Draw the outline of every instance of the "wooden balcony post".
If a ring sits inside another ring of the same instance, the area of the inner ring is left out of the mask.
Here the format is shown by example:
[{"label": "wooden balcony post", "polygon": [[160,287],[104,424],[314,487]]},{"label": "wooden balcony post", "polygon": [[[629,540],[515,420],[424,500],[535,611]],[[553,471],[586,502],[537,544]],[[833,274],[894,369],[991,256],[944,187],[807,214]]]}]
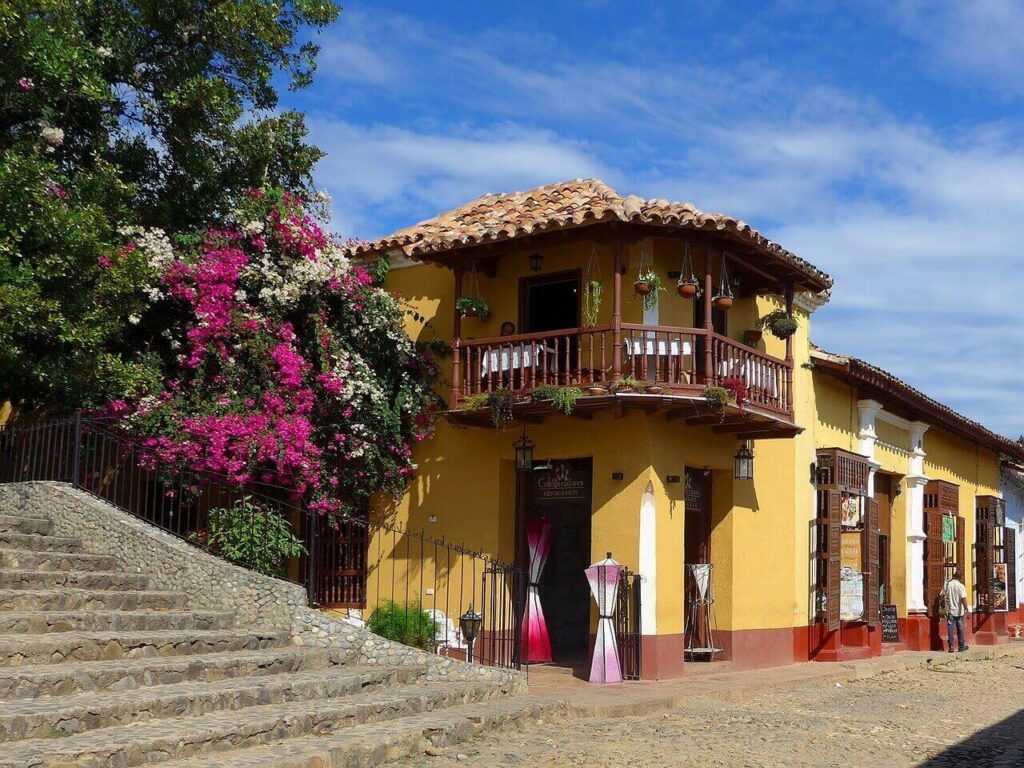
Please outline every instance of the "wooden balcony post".
[{"label": "wooden balcony post", "polygon": [[715,377],[714,372],[713,347],[714,335],[712,304],[713,283],[712,266],[712,249],[709,243],[705,251],[705,268],[703,297],[704,321],[706,336],[704,355],[705,355],[705,379],[707,383],[713,382]]},{"label": "wooden balcony post", "polygon": [[612,363],[612,373],[611,378],[613,382],[619,380],[622,375],[622,275],[624,246],[621,240],[616,240],[613,245],[613,298],[612,321],[612,344],[613,348]]},{"label": "wooden balcony post", "polygon": [[453,269],[455,285],[454,290],[453,347],[453,361],[452,386],[450,408],[454,409],[458,407],[461,396],[461,357],[460,353],[461,339],[461,314],[458,308],[458,301],[462,296],[462,287],[464,270],[460,267]]},{"label": "wooden balcony post", "polygon": [[[786,376],[786,407],[791,413],[793,409],[793,371],[794,367],[793,344],[793,335],[786,337],[785,348]],[[794,289],[792,281],[787,281],[785,288],[785,298],[786,312],[791,315],[793,314],[794,294]]]}]

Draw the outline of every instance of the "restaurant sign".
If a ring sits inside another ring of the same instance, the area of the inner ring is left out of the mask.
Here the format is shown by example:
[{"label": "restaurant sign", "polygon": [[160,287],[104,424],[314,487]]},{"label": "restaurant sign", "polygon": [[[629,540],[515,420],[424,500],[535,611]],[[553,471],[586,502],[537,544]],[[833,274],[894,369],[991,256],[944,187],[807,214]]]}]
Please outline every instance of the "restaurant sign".
[{"label": "restaurant sign", "polygon": [[584,473],[576,472],[568,463],[555,463],[550,471],[537,473],[535,485],[535,502],[542,503],[577,502],[586,501],[588,488],[588,476]]}]

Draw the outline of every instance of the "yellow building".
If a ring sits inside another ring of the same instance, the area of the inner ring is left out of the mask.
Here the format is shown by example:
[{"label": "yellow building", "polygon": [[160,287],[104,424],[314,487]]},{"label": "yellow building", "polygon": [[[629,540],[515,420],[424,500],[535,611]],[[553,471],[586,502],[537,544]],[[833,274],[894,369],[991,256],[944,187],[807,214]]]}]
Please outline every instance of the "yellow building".
[{"label": "yellow building", "polygon": [[[901,647],[919,647],[934,634],[925,599],[934,585],[935,564],[923,554],[932,540],[923,528],[941,480],[956,486],[961,544],[973,557],[977,499],[998,496],[1002,456],[1022,458],[1019,446],[956,414],[863,362],[824,353],[810,345],[810,318],[833,283],[826,274],[735,219],[674,203],[621,196],[597,180],[582,180],[481,199],[360,248],[359,258],[389,260],[388,287],[410,303],[409,333],[452,343],[442,394],[449,405],[434,437],[418,447],[418,474],[402,501],[374,512],[392,524],[481,550],[502,561],[529,567],[531,532],[546,524],[552,550],[537,583],[555,662],[583,661],[590,654],[597,617],[582,570],[609,554],[636,574],[639,673],[648,680],[680,676],[689,663],[729,660],[735,669],[874,654]],[[371,540],[367,592],[377,579],[416,579],[395,566],[398,543]],[[412,592],[463,589],[471,603],[477,577],[436,565]],[[878,604],[897,606],[901,641],[882,644]],[[516,470],[516,443],[533,446],[530,466]],[[1001,636],[992,621],[974,628],[994,642]],[[988,590],[993,580],[967,575],[968,588]],[[771,313],[777,335],[758,322]],[[851,575],[860,570],[859,593]]]}]

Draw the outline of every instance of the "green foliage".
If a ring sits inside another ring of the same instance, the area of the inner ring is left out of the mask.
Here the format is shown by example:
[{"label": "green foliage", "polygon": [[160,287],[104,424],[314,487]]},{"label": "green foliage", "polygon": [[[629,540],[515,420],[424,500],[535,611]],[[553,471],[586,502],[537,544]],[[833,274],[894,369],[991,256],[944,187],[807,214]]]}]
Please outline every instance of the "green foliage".
[{"label": "green foliage", "polygon": [[490,396],[490,392],[479,392],[463,398],[460,403],[462,409],[467,410],[478,410],[488,407],[488,401]]},{"label": "green foliage", "polygon": [[603,288],[601,282],[596,280],[592,280],[585,283],[582,310],[582,318],[584,327],[592,327],[596,325],[599,319],[602,293]]},{"label": "green foliage", "polygon": [[572,413],[576,403],[583,395],[582,389],[575,387],[567,387],[545,384],[534,389],[532,395],[533,400],[537,402],[548,402],[556,409],[567,415]]},{"label": "green foliage", "polygon": [[463,296],[458,299],[456,303],[456,307],[462,317],[475,316],[482,320],[488,319],[490,312],[489,304],[484,298],[477,296]]},{"label": "green foliage", "polygon": [[631,376],[623,376],[609,385],[609,390],[613,392],[628,391],[635,391],[645,387],[644,383]]},{"label": "green foliage", "polygon": [[709,386],[704,389],[703,394],[706,401],[715,408],[724,408],[730,401],[732,396],[729,390],[723,387],[715,386]]},{"label": "green foliage", "polygon": [[293,534],[290,524],[277,513],[245,496],[229,507],[222,507],[209,510],[206,531],[193,535],[192,540],[208,551],[231,562],[269,576],[282,576],[287,558],[296,557],[306,553],[305,545]]},{"label": "green foliage", "polygon": [[160,356],[171,356],[161,335],[166,325],[143,314],[144,260],[130,256],[105,269],[99,259],[117,254],[130,240],[122,227],[159,227],[173,237],[229,215],[244,189],[275,184],[311,193],[311,169],[322,153],[307,143],[303,116],[278,109],[276,84],[283,78],[291,89],[307,86],[315,66],[316,46],[303,40],[338,17],[338,8],[329,0],[235,0],[229,3],[154,0],[102,3],[91,0],[10,0],[0,5],[0,378],[1,393],[32,406],[98,405],[117,396],[134,396],[152,388]]},{"label": "green foliage", "polygon": [[373,611],[368,622],[368,627],[373,633],[390,640],[406,645],[427,650],[431,650],[436,634],[436,623],[427,612],[422,610],[421,602],[417,600],[402,606],[393,601],[384,601]]},{"label": "green foliage", "polygon": [[759,325],[771,333],[778,338],[783,340],[793,335],[798,330],[798,324],[796,319],[784,310],[781,309],[770,312],[759,320]]},{"label": "green foliage", "polygon": [[645,310],[652,310],[657,306],[658,300],[658,293],[665,290],[663,282],[658,274],[652,270],[648,270],[639,274],[633,285],[640,283],[649,285],[651,289],[649,293],[642,295],[643,306]]},{"label": "green foliage", "polygon": [[513,394],[510,390],[503,388],[499,388],[489,393],[487,400],[487,405],[491,410],[491,415],[492,421],[496,429],[500,429],[513,419],[513,407],[515,403],[515,398]]}]

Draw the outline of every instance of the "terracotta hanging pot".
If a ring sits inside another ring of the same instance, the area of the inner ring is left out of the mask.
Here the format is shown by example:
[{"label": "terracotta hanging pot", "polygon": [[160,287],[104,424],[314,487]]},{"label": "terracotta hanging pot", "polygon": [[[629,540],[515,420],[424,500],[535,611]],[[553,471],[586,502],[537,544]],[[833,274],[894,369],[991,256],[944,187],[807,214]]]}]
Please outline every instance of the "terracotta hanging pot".
[{"label": "terracotta hanging pot", "polygon": [[718,309],[725,310],[732,307],[734,300],[733,296],[726,295],[722,295],[714,298],[715,305]]},{"label": "terracotta hanging pot", "polygon": [[696,283],[691,281],[681,281],[677,283],[677,292],[680,297],[690,299],[696,297],[698,287]]},{"label": "terracotta hanging pot", "polygon": [[478,310],[474,307],[467,307],[463,313],[464,317],[469,318],[474,318],[478,317]]},{"label": "terracotta hanging pot", "polygon": [[594,385],[587,388],[587,393],[592,396],[602,396],[607,394],[607,390],[602,387]]},{"label": "terracotta hanging pot", "polygon": [[634,290],[637,295],[644,296],[651,294],[653,290],[652,285],[648,282],[638,280],[634,282]]}]

